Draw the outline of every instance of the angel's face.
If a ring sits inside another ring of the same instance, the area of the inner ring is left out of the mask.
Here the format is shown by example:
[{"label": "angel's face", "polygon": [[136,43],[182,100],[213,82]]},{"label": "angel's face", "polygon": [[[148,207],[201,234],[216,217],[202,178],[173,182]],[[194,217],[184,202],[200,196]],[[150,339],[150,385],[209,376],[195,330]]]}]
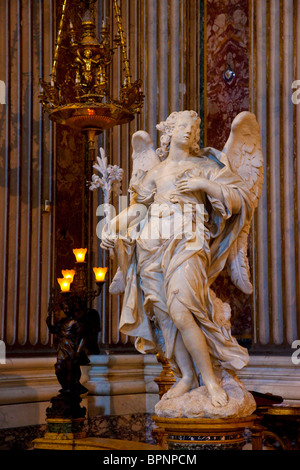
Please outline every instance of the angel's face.
[{"label": "angel's face", "polygon": [[172,142],[179,145],[184,148],[190,149],[195,142],[196,138],[197,128],[197,122],[191,116],[187,114],[186,115],[182,114],[177,120],[172,134]]}]

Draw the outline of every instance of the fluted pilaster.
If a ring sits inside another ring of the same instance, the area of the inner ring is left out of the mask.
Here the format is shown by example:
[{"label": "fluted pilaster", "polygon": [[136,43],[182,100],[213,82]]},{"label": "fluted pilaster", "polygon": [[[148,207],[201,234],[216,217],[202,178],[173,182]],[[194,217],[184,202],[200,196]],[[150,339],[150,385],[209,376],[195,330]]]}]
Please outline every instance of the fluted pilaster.
[{"label": "fluted pilaster", "polygon": [[300,15],[299,2],[291,0],[258,0],[253,3],[253,75],[252,79],[253,107],[261,126],[263,151],[265,158],[265,182],[262,195],[255,218],[254,229],[253,249],[255,293],[254,330],[254,345],[277,348],[289,347],[293,340],[299,338],[299,319],[297,315],[299,308],[299,171],[300,164],[299,139],[300,131],[299,106],[292,103],[292,82],[297,79],[300,69],[300,50],[299,33]]}]

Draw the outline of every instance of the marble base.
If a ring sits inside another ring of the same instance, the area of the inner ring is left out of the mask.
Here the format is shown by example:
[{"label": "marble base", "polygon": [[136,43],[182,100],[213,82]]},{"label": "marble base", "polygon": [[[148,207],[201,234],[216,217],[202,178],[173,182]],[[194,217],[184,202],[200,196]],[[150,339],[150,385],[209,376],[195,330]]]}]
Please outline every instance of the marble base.
[{"label": "marble base", "polygon": [[132,440],[154,444],[155,442],[152,433],[154,426],[154,424],[151,418],[151,414],[134,413],[136,414],[130,414],[115,416],[98,416],[90,417],[88,421],[88,435],[94,437],[108,438],[128,440]]},{"label": "marble base", "polygon": [[257,424],[258,418],[255,414],[247,417],[234,419],[211,419],[207,418],[201,419],[195,419],[181,418],[173,419],[154,416],[152,418],[156,426],[153,432],[156,439],[157,444],[169,451],[180,451],[184,450],[188,451],[209,450],[242,450],[246,442],[245,432],[248,428],[252,433],[252,448],[256,450],[262,449],[262,442],[261,431]]},{"label": "marble base", "polygon": [[190,391],[179,397],[169,399],[167,394],[162,397],[155,407],[156,416],[168,418],[240,418],[251,415],[256,410],[256,403],[252,394],[248,392],[243,384],[233,373],[224,370],[220,372],[220,382],[224,391],[227,393],[228,401],[225,406],[214,406],[211,402],[211,398],[205,385]]}]

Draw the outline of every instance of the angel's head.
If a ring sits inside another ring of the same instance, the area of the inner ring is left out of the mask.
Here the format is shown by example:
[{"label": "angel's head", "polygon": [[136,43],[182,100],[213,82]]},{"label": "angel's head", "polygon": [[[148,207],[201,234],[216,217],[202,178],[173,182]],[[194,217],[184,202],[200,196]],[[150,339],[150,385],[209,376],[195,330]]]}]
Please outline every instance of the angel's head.
[{"label": "angel's head", "polygon": [[162,158],[168,157],[170,144],[173,137],[180,141],[181,139],[183,145],[185,144],[189,146],[190,155],[199,155],[199,147],[198,143],[200,139],[200,126],[201,120],[195,111],[181,111],[171,113],[167,119],[156,126],[158,130],[162,131],[163,133],[160,140],[162,146],[157,150],[157,154]]}]

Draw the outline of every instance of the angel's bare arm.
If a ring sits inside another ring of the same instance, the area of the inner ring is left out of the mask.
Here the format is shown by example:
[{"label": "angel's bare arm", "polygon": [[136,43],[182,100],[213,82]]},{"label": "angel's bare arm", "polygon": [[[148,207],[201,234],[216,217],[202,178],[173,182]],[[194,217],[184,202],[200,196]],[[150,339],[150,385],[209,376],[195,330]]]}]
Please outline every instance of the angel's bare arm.
[{"label": "angel's bare arm", "polygon": [[[146,206],[137,202],[136,199],[137,195],[134,195],[131,202],[130,206],[121,212],[116,217],[111,220],[109,234],[107,231],[107,227],[105,226],[102,232],[102,241],[101,245],[105,248],[114,248],[115,240],[118,234],[125,235],[129,227],[140,222],[145,217],[147,210]],[[142,183],[144,188],[150,191],[154,188],[155,184],[154,175],[153,171],[150,170],[144,178]]]}]

